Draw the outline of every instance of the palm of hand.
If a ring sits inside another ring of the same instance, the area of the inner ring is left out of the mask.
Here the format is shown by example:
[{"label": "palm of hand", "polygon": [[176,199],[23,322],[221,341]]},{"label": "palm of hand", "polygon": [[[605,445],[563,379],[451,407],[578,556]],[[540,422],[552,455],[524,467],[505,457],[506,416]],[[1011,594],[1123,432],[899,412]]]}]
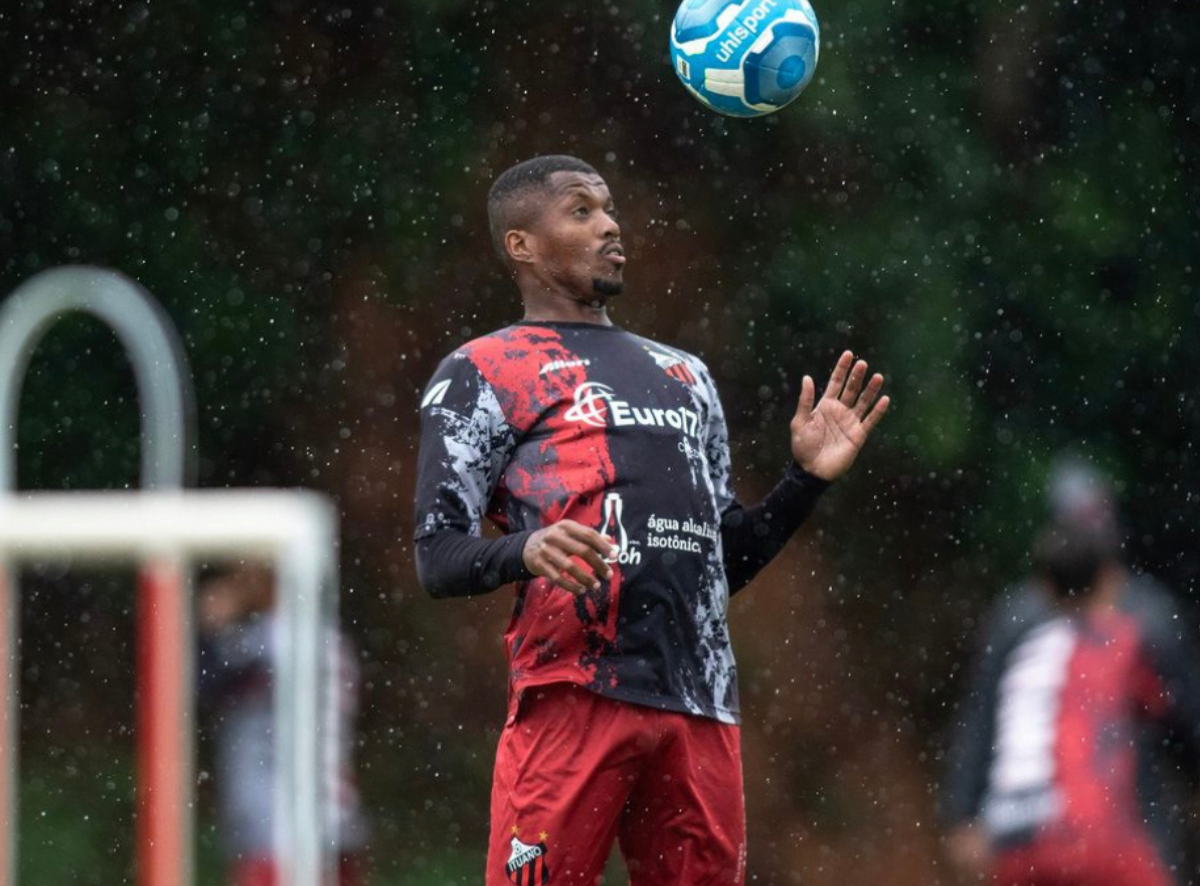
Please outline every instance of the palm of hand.
[{"label": "palm of hand", "polygon": [[889,397],[879,397],[884,378],[876,373],[864,387],[867,365],[862,359],[855,363],[851,352],[847,351],[839,358],[826,389],[814,408],[815,388],[811,377],[804,377],[798,408],[791,424],[791,446],[794,459],[807,472],[825,480],[833,480],[845,473],[854,462],[874,427],[888,408]]},{"label": "palm of hand", "polygon": [[824,479],[834,479],[849,469],[865,442],[867,435],[860,420],[851,409],[835,399],[824,398],[807,417],[796,416],[792,423],[792,450],[794,459],[808,472]]}]

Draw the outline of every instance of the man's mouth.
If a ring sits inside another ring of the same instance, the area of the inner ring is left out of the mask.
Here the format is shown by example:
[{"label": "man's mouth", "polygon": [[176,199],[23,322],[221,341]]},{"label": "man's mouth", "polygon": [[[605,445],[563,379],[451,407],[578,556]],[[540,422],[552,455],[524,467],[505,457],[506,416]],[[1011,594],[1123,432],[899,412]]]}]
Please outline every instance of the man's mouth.
[{"label": "man's mouth", "polygon": [[623,248],[619,243],[615,243],[603,248],[600,252],[601,256],[619,265],[623,265],[626,261]]}]

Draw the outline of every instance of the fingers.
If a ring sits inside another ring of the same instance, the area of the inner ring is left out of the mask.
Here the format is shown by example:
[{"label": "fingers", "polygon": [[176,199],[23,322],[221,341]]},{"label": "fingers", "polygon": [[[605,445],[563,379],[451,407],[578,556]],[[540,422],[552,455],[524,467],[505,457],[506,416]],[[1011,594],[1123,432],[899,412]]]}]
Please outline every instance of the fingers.
[{"label": "fingers", "polygon": [[533,574],[544,578],[576,595],[600,588],[600,578],[610,579],[613,571],[604,558],[616,556],[616,549],[611,542],[594,530],[570,520],[564,520],[533,534],[526,543],[523,554],[526,565]]},{"label": "fingers", "polygon": [[853,355],[851,351],[847,350],[839,357],[822,398],[838,398],[844,388],[853,360]]},{"label": "fingers", "polygon": [[797,415],[804,420],[810,417],[813,409],[815,398],[815,384],[811,376],[805,375],[802,380],[802,385],[797,407]]},{"label": "fingers", "polygon": [[608,561],[616,556],[618,552],[612,542],[596,531],[573,521],[564,521],[559,524],[566,535],[562,548],[572,556],[583,560],[595,575],[605,578],[611,577],[612,571]]},{"label": "fingers", "polygon": [[545,562],[549,565],[551,571],[544,576],[573,594],[581,594],[589,590],[598,590],[601,584],[593,572],[585,569],[580,561],[571,557],[560,551],[552,549],[546,552]]},{"label": "fingers", "polygon": [[883,385],[884,380],[881,374],[875,373],[853,407],[855,414],[861,419],[865,417],[878,397]]},{"label": "fingers", "polygon": [[838,360],[823,397],[835,399],[852,410],[861,420],[866,416],[878,397],[884,382],[883,376],[876,372],[863,388],[863,382],[867,375],[868,365],[865,360],[860,359],[856,361],[851,351],[845,351]]},{"label": "fingers", "polygon": [[866,361],[858,360],[854,364],[845,387],[841,393],[840,400],[846,406],[853,407],[859,395],[867,369]]},{"label": "fingers", "polygon": [[874,407],[866,416],[862,422],[862,426],[865,432],[869,434],[887,411],[890,404],[890,399],[887,395],[878,400]]}]

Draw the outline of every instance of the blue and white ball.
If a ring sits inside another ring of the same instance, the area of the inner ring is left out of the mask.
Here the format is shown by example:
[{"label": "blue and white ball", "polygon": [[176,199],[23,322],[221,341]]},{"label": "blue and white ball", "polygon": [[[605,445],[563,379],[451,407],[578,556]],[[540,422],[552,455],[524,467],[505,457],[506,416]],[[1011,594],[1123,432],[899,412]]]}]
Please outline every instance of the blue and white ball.
[{"label": "blue and white ball", "polygon": [[819,24],[809,0],[684,0],[678,8],[671,31],[670,50],[672,66],[687,89],[705,105],[722,114],[739,117],[755,117],[773,113],[796,99],[810,82],[816,68],[819,50]]}]

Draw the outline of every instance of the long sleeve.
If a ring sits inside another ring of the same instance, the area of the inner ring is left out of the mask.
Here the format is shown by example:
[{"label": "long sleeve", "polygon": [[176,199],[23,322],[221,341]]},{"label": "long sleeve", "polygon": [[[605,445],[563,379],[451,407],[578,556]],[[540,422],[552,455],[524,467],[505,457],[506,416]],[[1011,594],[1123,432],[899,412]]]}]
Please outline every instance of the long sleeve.
[{"label": "long sleeve", "polygon": [[829,483],[808,473],[793,463],[787,467],[783,478],[761,502],[749,508],[733,500],[722,513],[721,534],[725,567],[731,596],[746,586],[781,550],[794,533],[806,520]]},{"label": "long sleeve", "polygon": [[416,561],[420,583],[433,598],[467,596],[490,592],[503,585],[533,578],[532,573],[525,567],[522,556],[525,543],[532,531],[521,532],[495,539],[484,539],[456,530],[446,529],[432,535],[423,537],[416,542]]},{"label": "long sleeve", "polygon": [[1200,660],[1193,623],[1179,607],[1168,590],[1147,576],[1132,576],[1125,597],[1128,607],[1138,618],[1144,632],[1145,652],[1156,677],[1159,697],[1146,700],[1148,709],[1159,712],[1162,724],[1168,731],[1167,740],[1172,744],[1179,744],[1185,749],[1193,766],[1200,760]]},{"label": "long sleeve", "polygon": [[1006,659],[1016,641],[1029,626],[1048,617],[1048,605],[1040,591],[1028,582],[1005,592],[989,611],[981,627],[964,694],[956,710],[957,715],[952,723],[939,797],[941,819],[947,827],[970,822],[980,814],[988,783],[995,732],[995,708]]},{"label": "long sleeve", "polygon": [[1200,761],[1200,665],[1194,619],[1170,590],[1148,575],[1129,574],[1120,607],[1138,620],[1143,633],[1143,652],[1149,678],[1144,681],[1143,714],[1137,736],[1139,812],[1171,865],[1188,864],[1188,837],[1193,825],[1187,812]]},{"label": "long sleeve", "polygon": [[514,433],[504,418],[493,390],[471,361],[456,353],[442,363],[426,390],[421,405],[422,431],[416,488],[416,547],[418,575],[422,585],[434,597],[463,596],[491,591],[505,583],[529,577],[520,556],[528,533],[518,533],[496,540],[481,538],[483,516],[497,487],[508,454],[514,444]]},{"label": "long sleeve", "polygon": [[945,826],[950,827],[971,822],[979,815],[986,790],[988,769],[991,761],[994,726],[992,714],[1002,662],[999,651],[989,644],[984,644],[974,664],[965,695],[957,707],[957,717],[953,723],[940,794],[940,815]]},{"label": "long sleeve", "polygon": [[731,462],[728,430],[718,392],[707,368],[700,364],[701,378],[706,390],[708,409],[704,446],[709,478],[721,523],[720,528],[724,566],[731,596],[742,588],[779,553],[790,538],[811,513],[821,495],[830,484],[806,472],[793,462],[789,463],[783,478],[759,504],[747,507],[736,501],[731,488]]}]

